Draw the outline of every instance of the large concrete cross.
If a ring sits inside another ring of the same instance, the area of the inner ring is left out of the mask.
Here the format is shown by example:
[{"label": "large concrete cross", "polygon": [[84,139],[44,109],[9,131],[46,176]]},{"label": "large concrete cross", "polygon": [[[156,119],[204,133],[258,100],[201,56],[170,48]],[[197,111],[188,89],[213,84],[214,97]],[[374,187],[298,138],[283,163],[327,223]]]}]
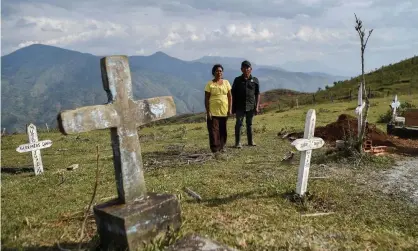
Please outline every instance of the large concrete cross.
[{"label": "large concrete cross", "polygon": [[104,89],[107,93],[109,102],[104,105],[89,106],[62,112],[58,115],[58,123],[60,130],[63,134],[72,134],[102,129],[110,128],[113,153],[113,158],[118,196],[120,202],[125,203],[144,198],[147,192],[145,184],[142,157],[137,128],[141,125],[154,121],[170,117],[176,115],[176,110],[173,98],[169,96],[159,97],[135,101],[133,99],[131,75],[127,56],[109,56],[101,59],[101,66],[102,78]]}]

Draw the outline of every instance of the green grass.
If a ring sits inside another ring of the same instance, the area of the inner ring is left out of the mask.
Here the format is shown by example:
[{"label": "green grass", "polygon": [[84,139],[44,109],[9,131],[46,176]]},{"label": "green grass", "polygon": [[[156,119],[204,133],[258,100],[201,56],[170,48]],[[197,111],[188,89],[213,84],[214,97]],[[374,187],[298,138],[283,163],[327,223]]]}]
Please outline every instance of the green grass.
[{"label": "green grass", "polygon": [[[184,124],[168,124],[140,129],[142,152],[146,170],[145,176],[148,190],[176,194],[180,200],[185,232],[196,232],[243,250],[343,250],[347,249],[360,250],[412,250],[417,248],[418,230],[418,209],[403,198],[385,194],[372,186],[358,182],[360,178],[367,181],[375,179],[374,172],[388,168],[393,159],[385,157],[375,157],[362,168],[354,168],[339,161],[328,161],[325,155],[326,147],[315,151],[310,176],[329,176],[329,179],[311,179],[307,188],[313,199],[302,205],[289,201],[285,195],[295,190],[296,185],[299,154],[295,155],[295,162],[288,164],[280,163],[281,158],[289,151],[293,149],[289,142],[277,137],[277,132],[284,127],[302,131],[307,110],[313,107],[317,112],[317,126],[325,125],[336,120],[340,113],[354,114],[356,101],[348,103],[319,104],[286,111],[272,111],[256,117],[254,121],[256,148],[228,149],[227,160],[210,160],[201,164],[187,161],[172,154],[167,147],[175,145],[185,145],[183,151],[187,153],[209,153],[206,127],[204,123]],[[31,153],[16,153],[16,147],[27,142],[26,135],[3,136],[1,145],[2,157],[2,232],[1,239],[3,248],[38,248],[42,250],[55,245],[58,240],[64,245],[76,243],[83,218],[83,213],[90,200],[95,179],[96,157],[96,144],[100,151],[100,170],[99,183],[95,203],[104,202],[116,195],[109,130],[66,136],[56,133],[39,133],[39,140],[52,139],[53,146],[41,151],[45,170],[43,175],[35,177],[32,171],[14,174],[8,173],[6,168],[18,168],[32,165]],[[372,104],[369,121],[373,123],[388,109],[391,98],[371,99]],[[96,242],[94,218],[90,217],[87,226],[87,240],[92,245]],[[181,190],[186,186],[200,194],[204,200],[198,204]],[[418,105],[418,95],[400,95],[398,99]],[[229,120],[228,125],[228,145],[232,146],[234,120]],[[301,213],[335,212],[331,215],[316,217],[301,217]],[[78,163],[80,168],[73,171],[66,171],[67,166]],[[320,159],[326,161],[326,167],[317,166]]]}]

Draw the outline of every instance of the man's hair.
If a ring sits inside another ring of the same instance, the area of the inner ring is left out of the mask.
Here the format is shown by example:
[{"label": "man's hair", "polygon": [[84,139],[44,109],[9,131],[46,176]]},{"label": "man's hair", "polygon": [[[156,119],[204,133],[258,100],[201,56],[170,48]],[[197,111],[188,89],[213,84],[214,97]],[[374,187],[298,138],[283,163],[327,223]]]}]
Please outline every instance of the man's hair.
[{"label": "man's hair", "polygon": [[243,61],[241,64],[241,68],[244,68],[251,67],[251,63],[247,60]]},{"label": "man's hair", "polygon": [[215,64],[212,69],[212,75],[215,76],[215,72],[217,68],[221,68],[223,72],[224,69],[222,65],[220,64]]}]

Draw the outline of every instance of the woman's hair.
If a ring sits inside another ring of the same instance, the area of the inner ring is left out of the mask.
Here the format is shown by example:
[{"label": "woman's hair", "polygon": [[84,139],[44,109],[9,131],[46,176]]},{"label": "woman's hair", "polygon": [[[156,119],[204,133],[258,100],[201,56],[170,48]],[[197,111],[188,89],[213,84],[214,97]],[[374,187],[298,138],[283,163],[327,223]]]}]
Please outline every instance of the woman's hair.
[{"label": "woman's hair", "polygon": [[216,68],[221,68],[223,72],[224,69],[222,65],[220,64],[215,64],[212,69],[212,75],[215,76],[215,71],[218,69]]}]

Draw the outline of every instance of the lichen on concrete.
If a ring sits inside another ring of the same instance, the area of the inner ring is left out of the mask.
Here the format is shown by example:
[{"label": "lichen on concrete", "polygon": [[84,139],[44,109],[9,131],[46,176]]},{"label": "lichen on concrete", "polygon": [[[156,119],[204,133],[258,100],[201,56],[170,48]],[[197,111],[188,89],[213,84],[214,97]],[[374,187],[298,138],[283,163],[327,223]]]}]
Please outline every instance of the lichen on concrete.
[{"label": "lichen on concrete", "polygon": [[203,237],[196,234],[189,234],[184,237],[166,249],[166,251],[238,251],[238,250],[228,246],[222,244],[216,241],[206,238]]}]

